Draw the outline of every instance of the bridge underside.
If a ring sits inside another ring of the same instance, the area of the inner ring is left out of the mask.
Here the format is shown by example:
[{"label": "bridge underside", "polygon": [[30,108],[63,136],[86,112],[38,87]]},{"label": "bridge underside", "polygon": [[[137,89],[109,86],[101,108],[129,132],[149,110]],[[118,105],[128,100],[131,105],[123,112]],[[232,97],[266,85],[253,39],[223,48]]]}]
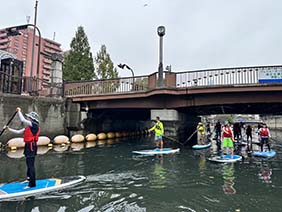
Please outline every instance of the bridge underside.
[{"label": "bridge underside", "polygon": [[[198,115],[225,114],[269,114],[276,115],[274,114],[281,115],[282,113],[282,103],[270,103],[250,104],[247,103],[243,104],[233,104],[219,105],[199,106],[179,108],[174,108],[178,111],[185,114]],[[93,114],[101,115],[105,116],[118,118],[121,120],[126,118],[127,119],[148,120],[150,117],[150,109],[142,108],[117,108],[115,109],[111,108],[106,109],[92,109],[89,111]]]},{"label": "bridge underside", "polygon": [[198,87],[193,89],[160,89],[147,92],[100,96],[84,96],[71,98],[74,102],[78,102],[82,104],[87,105],[92,112],[111,111],[133,111],[137,114],[139,112],[146,112],[152,109],[174,109],[183,112],[197,115],[214,114],[282,114],[282,84],[276,85],[264,85],[244,87],[236,86],[223,87],[203,88]]},{"label": "bridge underside", "polygon": [[179,108],[178,111],[186,113],[190,113],[200,115],[221,114],[274,114],[272,115],[278,114],[282,115],[282,103],[262,103],[256,104],[252,103],[252,104],[245,103],[243,104],[235,104],[217,105],[203,106],[199,107],[183,108]]}]

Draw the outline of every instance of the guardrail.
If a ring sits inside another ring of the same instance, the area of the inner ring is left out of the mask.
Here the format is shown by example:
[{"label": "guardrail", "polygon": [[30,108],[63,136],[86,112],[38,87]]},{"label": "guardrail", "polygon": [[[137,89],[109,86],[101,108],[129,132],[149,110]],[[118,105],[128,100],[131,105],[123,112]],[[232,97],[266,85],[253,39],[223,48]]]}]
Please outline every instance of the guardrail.
[{"label": "guardrail", "polygon": [[244,85],[257,84],[259,83],[258,78],[259,80],[259,72],[265,70],[269,71],[282,70],[282,66],[259,66],[255,67],[248,67],[230,68],[218,69],[200,70],[185,72],[176,73],[176,87],[183,87],[204,86],[208,86],[229,85]]},{"label": "guardrail", "polygon": [[257,66],[255,67],[245,67],[233,68],[213,69],[178,72],[164,72],[164,85],[161,87],[157,87],[158,73],[154,73],[150,75],[101,80],[71,82],[59,83],[51,83],[47,80],[31,77],[20,77],[16,75],[9,75],[3,72],[0,72],[0,92],[4,93],[25,94],[29,95],[52,96],[64,96],[69,97],[81,95],[105,95],[127,93],[145,92],[153,89],[170,88],[190,88],[198,86],[206,87],[211,86],[238,85],[244,85],[259,84],[259,74],[265,71],[269,73],[277,71],[278,74],[281,74],[281,81],[282,79],[282,66]]},{"label": "guardrail", "polygon": [[158,73],[154,73],[150,75],[146,76],[120,78],[107,80],[98,80],[78,82],[66,82],[64,88],[66,97],[69,97],[81,95],[104,95],[125,93],[138,92],[143,92],[154,89],[165,88],[190,88],[198,86],[213,86],[236,85],[242,85],[259,84],[259,72],[264,71],[274,71],[279,70],[282,74],[282,66],[258,66],[254,67],[245,67],[231,68],[215,69],[201,70],[178,72],[165,72],[163,87],[157,87]]},{"label": "guardrail", "polygon": [[24,95],[39,96],[63,97],[63,83],[51,83],[47,80],[41,79],[34,77],[20,77],[17,75],[10,75],[4,72],[0,72],[0,93],[7,93]]},{"label": "guardrail", "polygon": [[65,82],[64,88],[65,90],[65,96],[85,95],[92,95],[111,94],[115,93],[116,94],[123,93],[136,92],[145,91],[149,89],[148,84],[149,86],[148,78],[149,80],[148,76],[140,76],[136,77],[132,77],[120,78],[104,80],[100,80],[73,82]]}]

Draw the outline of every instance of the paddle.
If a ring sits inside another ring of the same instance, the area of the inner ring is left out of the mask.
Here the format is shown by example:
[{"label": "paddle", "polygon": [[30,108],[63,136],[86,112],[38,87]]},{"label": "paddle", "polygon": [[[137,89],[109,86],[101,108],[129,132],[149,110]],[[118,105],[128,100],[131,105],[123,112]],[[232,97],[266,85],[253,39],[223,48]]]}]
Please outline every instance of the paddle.
[{"label": "paddle", "polygon": [[[17,111],[16,111],[9,120],[7,124],[5,125],[8,126],[13,119],[17,113]],[[3,128],[0,134],[0,136],[4,133],[5,129],[6,128]]]},{"label": "paddle", "polygon": [[190,140],[197,131],[196,129],[191,135],[183,144],[184,145]]},{"label": "paddle", "polygon": [[180,144],[182,145],[184,144],[180,142],[173,138],[163,135],[164,138],[171,140]]}]

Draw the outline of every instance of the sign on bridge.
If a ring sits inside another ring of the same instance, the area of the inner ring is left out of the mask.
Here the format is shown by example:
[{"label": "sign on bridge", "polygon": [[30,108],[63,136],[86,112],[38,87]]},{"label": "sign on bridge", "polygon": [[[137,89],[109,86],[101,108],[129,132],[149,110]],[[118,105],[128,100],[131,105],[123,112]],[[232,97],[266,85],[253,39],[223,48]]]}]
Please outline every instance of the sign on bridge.
[{"label": "sign on bridge", "polygon": [[259,84],[260,83],[275,83],[282,82],[282,70],[281,68],[279,69],[265,69],[259,70],[258,77]]}]

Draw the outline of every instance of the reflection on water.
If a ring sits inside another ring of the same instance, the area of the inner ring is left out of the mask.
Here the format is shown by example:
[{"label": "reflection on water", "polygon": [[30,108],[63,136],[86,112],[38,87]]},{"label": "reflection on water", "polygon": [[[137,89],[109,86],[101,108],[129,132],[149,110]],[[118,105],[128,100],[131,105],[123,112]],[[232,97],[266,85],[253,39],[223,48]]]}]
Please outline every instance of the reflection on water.
[{"label": "reflection on water", "polygon": [[204,151],[203,151],[199,153],[199,163],[198,163],[200,175],[203,176],[204,176],[204,173],[206,169],[206,155]]},{"label": "reflection on water", "polygon": [[166,187],[166,176],[167,174],[165,169],[163,165],[164,161],[164,156],[162,155],[158,155],[156,156],[155,157],[155,165],[153,167],[153,177],[151,181],[150,182],[151,185],[149,186],[152,188],[161,189]]},{"label": "reflection on water", "polygon": [[264,163],[262,162],[260,170],[258,175],[259,177],[259,179],[261,179],[263,183],[272,183],[271,178],[272,173],[272,169],[270,168],[268,163]]},{"label": "reflection on water", "polygon": [[236,189],[234,187],[234,182],[235,178],[234,173],[234,163],[230,163],[232,164],[224,164],[223,166],[222,175],[224,183],[223,186],[223,190],[225,194],[236,194]]}]

